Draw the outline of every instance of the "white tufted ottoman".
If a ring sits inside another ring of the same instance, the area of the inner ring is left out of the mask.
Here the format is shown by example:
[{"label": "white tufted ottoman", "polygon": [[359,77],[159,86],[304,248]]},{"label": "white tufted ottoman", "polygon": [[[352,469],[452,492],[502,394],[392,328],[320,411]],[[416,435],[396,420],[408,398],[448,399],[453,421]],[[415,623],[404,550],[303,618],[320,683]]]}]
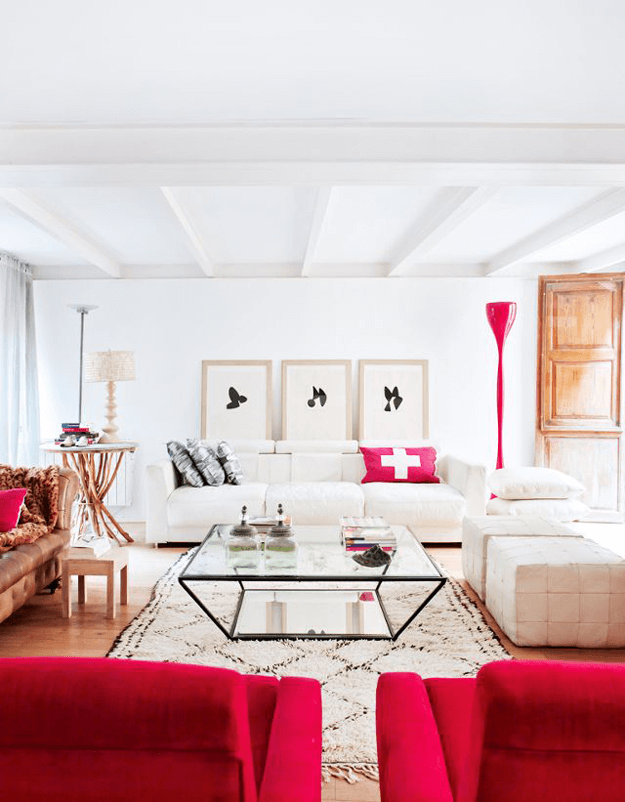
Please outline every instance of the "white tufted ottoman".
[{"label": "white tufted ottoman", "polygon": [[463,519],[462,554],[462,563],[464,576],[481,600],[485,601],[487,561],[487,548],[489,539],[494,536],[517,537],[552,536],[583,537],[568,526],[559,522],[538,517],[499,515],[487,515]]},{"label": "white tufted ottoman", "polygon": [[488,542],[486,589],[487,606],[500,627],[515,644],[522,646],[605,648],[625,646],[625,560],[594,542],[581,538],[543,537],[491,537]]}]

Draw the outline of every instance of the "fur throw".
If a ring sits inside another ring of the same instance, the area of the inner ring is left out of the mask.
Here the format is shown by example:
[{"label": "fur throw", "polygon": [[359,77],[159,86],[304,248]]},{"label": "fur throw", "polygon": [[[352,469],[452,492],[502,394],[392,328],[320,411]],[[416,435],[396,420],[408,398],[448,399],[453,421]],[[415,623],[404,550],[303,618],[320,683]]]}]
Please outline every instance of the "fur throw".
[{"label": "fur throw", "polygon": [[25,497],[17,527],[8,532],[0,532],[0,552],[4,552],[18,545],[32,543],[40,537],[49,533],[54,529],[58,518],[59,472],[58,466],[40,467],[13,467],[6,465],[0,465],[0,490],[16,488],[27,488],[28,492]]}]

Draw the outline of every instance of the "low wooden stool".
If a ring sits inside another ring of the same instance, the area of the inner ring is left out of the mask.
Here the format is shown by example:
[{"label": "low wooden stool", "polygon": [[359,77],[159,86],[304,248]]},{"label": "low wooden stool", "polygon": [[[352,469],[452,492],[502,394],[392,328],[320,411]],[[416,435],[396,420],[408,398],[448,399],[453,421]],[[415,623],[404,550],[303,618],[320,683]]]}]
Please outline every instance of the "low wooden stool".
[{"label": "low wooden stool", "polygon": [[62,617],[67,618],[71,617],[72,610],[71,597],[71,576],[78,575],[78,603],[83,605],[86,601],[85,576],[107,576],[107,607],[106,618],[113,619],[116,615],[115,590],[115,579],[118,572],[120,576],[120,605],[128,605],[128,553],[126,549],[121,547],[112,549],[98,558],[92,556],[80,555],[81,549],[77,548],[70,548],[68,554],[62,561]]}]

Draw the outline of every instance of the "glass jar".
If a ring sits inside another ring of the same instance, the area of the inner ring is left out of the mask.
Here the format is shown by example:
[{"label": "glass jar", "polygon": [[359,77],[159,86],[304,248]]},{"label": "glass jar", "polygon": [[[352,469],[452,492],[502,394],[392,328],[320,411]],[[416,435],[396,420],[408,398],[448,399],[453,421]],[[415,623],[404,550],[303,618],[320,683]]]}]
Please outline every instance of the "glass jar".
[{"label": "glass jar", "polygon": [[247,509],[244,505],[242,509],[241,520],[239,524],[232,527],[225,542],[226,554],[226,564],[228,568],[256,570],[259,566],[260,558],[260,543],[256,528],[248,524]]},{"label": "glass jar", "polygon": [[297,551],[298,547],[292,527],[284,523],[284,515],[282,505],[278,505],[277,524],[271,528],[266,538],[264,547],[265,555],[265,566],[267,571],[274,571],[284,569],[293,569],[297,567]]}]

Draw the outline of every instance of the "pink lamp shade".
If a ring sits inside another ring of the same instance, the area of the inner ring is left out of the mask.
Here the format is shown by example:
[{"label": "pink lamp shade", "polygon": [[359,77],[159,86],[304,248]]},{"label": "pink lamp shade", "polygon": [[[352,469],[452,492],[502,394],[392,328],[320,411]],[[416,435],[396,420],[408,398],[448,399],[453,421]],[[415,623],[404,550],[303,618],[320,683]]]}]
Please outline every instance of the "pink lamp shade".
[{"label": "pink lamp shade", "polygon": [[498,445],[496,469],[504,467],[502,438],[503,428],[504,391],[503,368],[503,350],[506,339],[516,318],[517,306],[515,302],[494,302],[486,304],[486,312],[487,318],[496,340],[498,351],[497,401],[498,431]]}]

